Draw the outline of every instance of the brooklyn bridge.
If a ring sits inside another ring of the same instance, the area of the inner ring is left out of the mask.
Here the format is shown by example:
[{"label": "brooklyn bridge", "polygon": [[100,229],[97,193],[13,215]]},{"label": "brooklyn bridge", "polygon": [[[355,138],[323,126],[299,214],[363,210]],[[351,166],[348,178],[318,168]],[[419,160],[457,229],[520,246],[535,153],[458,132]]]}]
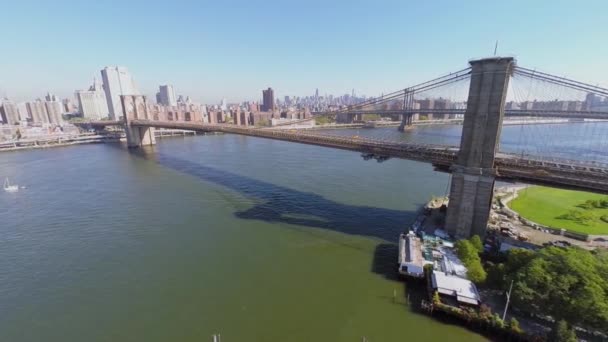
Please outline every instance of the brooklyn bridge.
[{"label": "brooklyn bridge", "polygon": [[[500,134],[505,118],[519,118],[523,120],[556,119],[590,123],[588,130],[579,137],[582,145],[591,135],[600,136],[590,147],[602,156],[608,146],[608,135],[603,125],[608,118],[608,109],[591,106],[589,99],[578,106],[567,106],[568,101],[579,98],[608,97],[608,89],[521,67],[511,57],[494,57],[470,61],[468,68],[410,87],[370,99],[348,107],[325,112],[311,113],[313,118],[324,117],[339,118],[344,122],[352,122],[371,114],[395,118],[400,122],[399,130],[405,130],[422,117],[462,118],[462,133],[459,146],[413,143],[395,139],[375,139],[356,136],[339,136],[313,130],[260,128],[247,125],[239,113],[232,123],[220,123],[189,118],[162,118],[149,112],[145,97],[138,95],[122,95],[123,120],[92,122],[93,126],[124,125],[128,147],[133,148],[155,144],[154,128],[186,129],[202,132],[217,132],[293,142],[359,152],[368,157],[408,159],[432,164],[435,170],[452,173],[446,229],[452,235],[458,238],[485,234],[496,180],[515,181],[604,193],[608,193],[608,163],[589,154],[570,159],[543,152],[543,148],[536,148],[537,154],[526,151],[505,151],[500,148]],[[463,108],[423,108],[420,104],[430,96],[442,98],[462,98]],[[537,99],[550,99],[554,105],[539,108]],[[559,144],[548,135],[543,141],[544,146]]]}]

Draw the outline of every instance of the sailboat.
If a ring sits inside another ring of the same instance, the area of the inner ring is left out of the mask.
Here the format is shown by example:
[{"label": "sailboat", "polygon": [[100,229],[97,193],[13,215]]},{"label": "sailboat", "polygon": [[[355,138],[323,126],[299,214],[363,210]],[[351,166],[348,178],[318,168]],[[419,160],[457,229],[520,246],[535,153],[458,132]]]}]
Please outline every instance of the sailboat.
[{"label": "sailboat", "polygon": [[9,192],[17,192],[19,189],[18,185],[11,185],[8,178],[6,178],[4,184],[4,191]]}]

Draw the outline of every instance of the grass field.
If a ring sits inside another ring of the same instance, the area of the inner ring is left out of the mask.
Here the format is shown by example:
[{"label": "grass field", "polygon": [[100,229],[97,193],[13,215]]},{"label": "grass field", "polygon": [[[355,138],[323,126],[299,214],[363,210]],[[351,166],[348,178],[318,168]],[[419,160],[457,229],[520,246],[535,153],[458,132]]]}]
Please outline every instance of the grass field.
[{"label": "grass field", "polygon": [[[566,190],[545,187],[535,186],[519,191],[519,197],[509,203],[509,207],[517,212],[523,217],[540,224],[556,228],[562,228],[576,232],[595,235],[608,235],[608,223],[604,222],[599,218],[603,215],[608,215],[608,209],[600,209],[596,208],[587,210],[579,208],[578,206],[588,200],[597,200],[606,199],[608,196],[585,192]],[[570,220],[557,218],[561,215],[565,214],[571,210],[579,210],[593,216],[593,219],[585,224]]]}]

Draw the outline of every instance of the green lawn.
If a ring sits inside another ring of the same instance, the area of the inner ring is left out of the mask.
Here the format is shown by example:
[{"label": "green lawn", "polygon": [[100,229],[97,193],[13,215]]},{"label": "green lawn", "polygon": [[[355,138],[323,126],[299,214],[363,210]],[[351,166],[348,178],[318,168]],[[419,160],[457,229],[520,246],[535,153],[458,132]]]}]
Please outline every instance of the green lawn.
[{"label": "green lawn", "polygon": [[[587,210],[576,207],[588,200],[599,200],[608,198],[608,196],[585,192],[566,190],[545,187],[535,186],[519,191],[519,197],[509,203],[509,207],[517,212],[524,217],[540,224],[556,228],[563,228],[571,231],[595,235],[604,235],[608,234],[608,223],[604,222],[599,218],[603,215],[608,215],[608,209],[598,209],[596,208]],[[575,221],[557,218],[571,210],[579,210],[592,215],[594,219],[584,224]]]}]

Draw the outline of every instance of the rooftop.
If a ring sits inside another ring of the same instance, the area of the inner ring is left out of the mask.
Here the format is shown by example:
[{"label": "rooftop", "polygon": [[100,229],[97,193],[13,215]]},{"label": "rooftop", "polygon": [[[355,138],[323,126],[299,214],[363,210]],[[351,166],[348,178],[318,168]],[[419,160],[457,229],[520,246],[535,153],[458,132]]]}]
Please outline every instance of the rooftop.
[{"label": "rooftop", "polygon": [[478,305],[480,301],[480,297],[476,287],[471,281],[455,276],[451,276],[439,271],[433,271],[432,278],[432,282],[433,288],[437,290],[439,293],[447,296],[456,297],[457,301],[468,304]]}]

